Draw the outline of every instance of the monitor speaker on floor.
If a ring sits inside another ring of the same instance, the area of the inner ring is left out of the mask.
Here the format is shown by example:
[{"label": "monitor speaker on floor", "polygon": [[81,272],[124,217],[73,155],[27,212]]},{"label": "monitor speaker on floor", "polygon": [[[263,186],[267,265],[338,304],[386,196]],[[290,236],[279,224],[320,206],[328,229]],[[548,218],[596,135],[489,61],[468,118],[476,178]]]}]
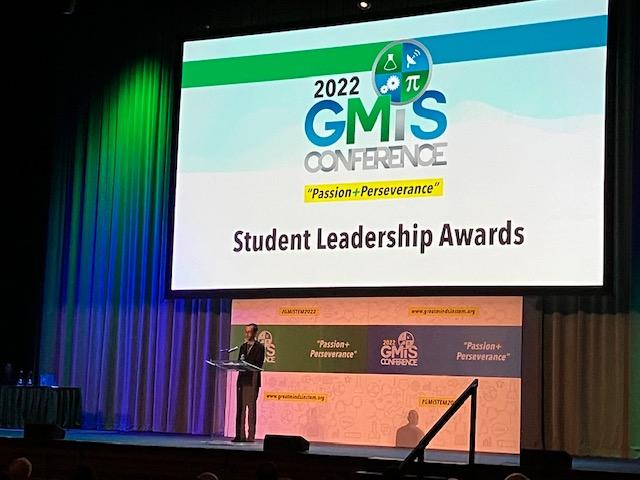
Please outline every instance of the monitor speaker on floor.
[{"label": "monitor speaker on floor", "polygon": [[305,452],[309,450],[309,442],[304,438],[300,436],[275,435],[267,434],[264,439],[264,451],[267,452],[292,453],[297,452]]},{"label": "monitor speaker on floor", "polygon": [[41,440],[46,440],[65,439],[65,430],[56,424],[45,424],[27,423],[24,427],[24,439],[43,441]]}]

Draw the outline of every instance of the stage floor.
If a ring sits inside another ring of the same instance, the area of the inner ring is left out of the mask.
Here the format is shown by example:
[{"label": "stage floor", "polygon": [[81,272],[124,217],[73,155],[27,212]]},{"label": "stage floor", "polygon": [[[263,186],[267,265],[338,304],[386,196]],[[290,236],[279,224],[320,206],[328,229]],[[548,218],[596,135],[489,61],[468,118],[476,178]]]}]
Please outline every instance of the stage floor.
[{"label": "stage floor", "polygon": [[[263,447],[262,441],[258,440],[254,443],[233,443],[227,438],[212,438],[208,436],[141,432],[130,432],[79,430],[71,429],[67,431],[65,439],[70,441],[103,443],[127,445],[172,447],[185,448],[223,449],[253,451],[262,451]],[[308,453],[322,455],[360,457],[389,460],[403,460],[411,450],[403,448],[347,445],[312,442]],[[427,460],[443,463],[467,463],[468,457],[467,452],[428,450]],[[498,454],[476,453],[476,462],[491,465],[518,465],[519,456]],[[23,434],[22,430],[0,429],[0,437],[21,438]]]},{"label": "stage floor", "polygon": [[[262,451],[263,444],[260,439],[254,443],[232,443],[228,438],[212,438],[208,436],[142,432],[124,432],[69,429],[64,440],[75,442],[82,442],[154,447],[190,448],[242,451]],[[321,455],[355,457],[384,460],[403,460],[411,450],[402,448],[348,445],[312,442],[308,454]],[[640,462],[626,459],[587,457],[573,457],[573,470],[618,473],[640,473]],[[465,452],[434,450],[427,449],[426,460],[433,462],[466,464],[469,455]],[[519,466],[519,455],[476,453],[476,463],[490,465]],[[24,435],[22,429],[0,429],[0,438],[20,438]]]}]

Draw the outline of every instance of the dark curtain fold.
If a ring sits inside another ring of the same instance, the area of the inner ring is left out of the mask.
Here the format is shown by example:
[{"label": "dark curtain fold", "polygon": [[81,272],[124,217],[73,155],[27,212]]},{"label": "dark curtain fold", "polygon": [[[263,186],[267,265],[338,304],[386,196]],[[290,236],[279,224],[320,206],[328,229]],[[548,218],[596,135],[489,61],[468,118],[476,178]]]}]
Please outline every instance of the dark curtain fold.
[{"label": "dark curtain fold", "polygon": [[212,300],[164,300],[164,276],[167,258],[167,223],[169,219],[170,171],[174,75],[170,56],[150,53],[123,67],[110,80],[96,82],[71,103],[62,131],[60,153],[54,169],[50,214],[40,366],[40,372],[53,372],[61,385],[79,386],[83,390],[83,427],[105,429],[208,433],[214,428],[215,373],[203,363],[205,359],[215,354],[228,335],[220,324],[219,306]]}]

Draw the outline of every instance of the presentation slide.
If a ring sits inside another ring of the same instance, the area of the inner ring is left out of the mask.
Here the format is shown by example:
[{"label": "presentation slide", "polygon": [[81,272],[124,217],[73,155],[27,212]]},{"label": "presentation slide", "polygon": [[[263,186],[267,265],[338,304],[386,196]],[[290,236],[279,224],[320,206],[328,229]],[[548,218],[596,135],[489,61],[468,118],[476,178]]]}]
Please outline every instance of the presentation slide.
[{"label": "presentation slide", "polygon": [[[244,325],[253,322],[259,325],[258,340],[265,345],[265,362],[258,402],[257,437],[262,438],[266,434],[301,435],[310,441],[377,446],[413,447],[475,378],[479,378],[476,445],[479,451],[518,454],[520,445],[521,351],[522,297],[403,297],[399,298],[363,298],[234,300],[232,307],[231,346],[242,344]],[[433,449],[468,450],[470,400],[431,443]],[[225,436],[235,436],[236,392],[236,373],[228,373],[227,380]]]},{"label": "presentation slide", "polygon": [[604,0],[538,0],[487,7],[337,26],[186,42],[183,53],[175,189],[171,285],[173,291],[335,287],[470,286],[602,286],[604,258],[605,86],[608,1]]}]

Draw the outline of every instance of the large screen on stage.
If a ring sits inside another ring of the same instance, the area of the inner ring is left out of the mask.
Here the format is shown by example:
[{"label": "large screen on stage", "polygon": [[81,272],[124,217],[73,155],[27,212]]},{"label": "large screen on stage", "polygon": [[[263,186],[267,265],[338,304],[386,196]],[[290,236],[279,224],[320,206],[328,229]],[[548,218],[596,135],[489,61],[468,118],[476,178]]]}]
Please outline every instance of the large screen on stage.
[{"label": "large screen on stage", "polygon": [[604,283],[605,179],[605,83],[608,5],[606,0],[539,0],[336,26],[184,42],[175,181],[170,284],[172,291],[365,287],[594,287]]}]

